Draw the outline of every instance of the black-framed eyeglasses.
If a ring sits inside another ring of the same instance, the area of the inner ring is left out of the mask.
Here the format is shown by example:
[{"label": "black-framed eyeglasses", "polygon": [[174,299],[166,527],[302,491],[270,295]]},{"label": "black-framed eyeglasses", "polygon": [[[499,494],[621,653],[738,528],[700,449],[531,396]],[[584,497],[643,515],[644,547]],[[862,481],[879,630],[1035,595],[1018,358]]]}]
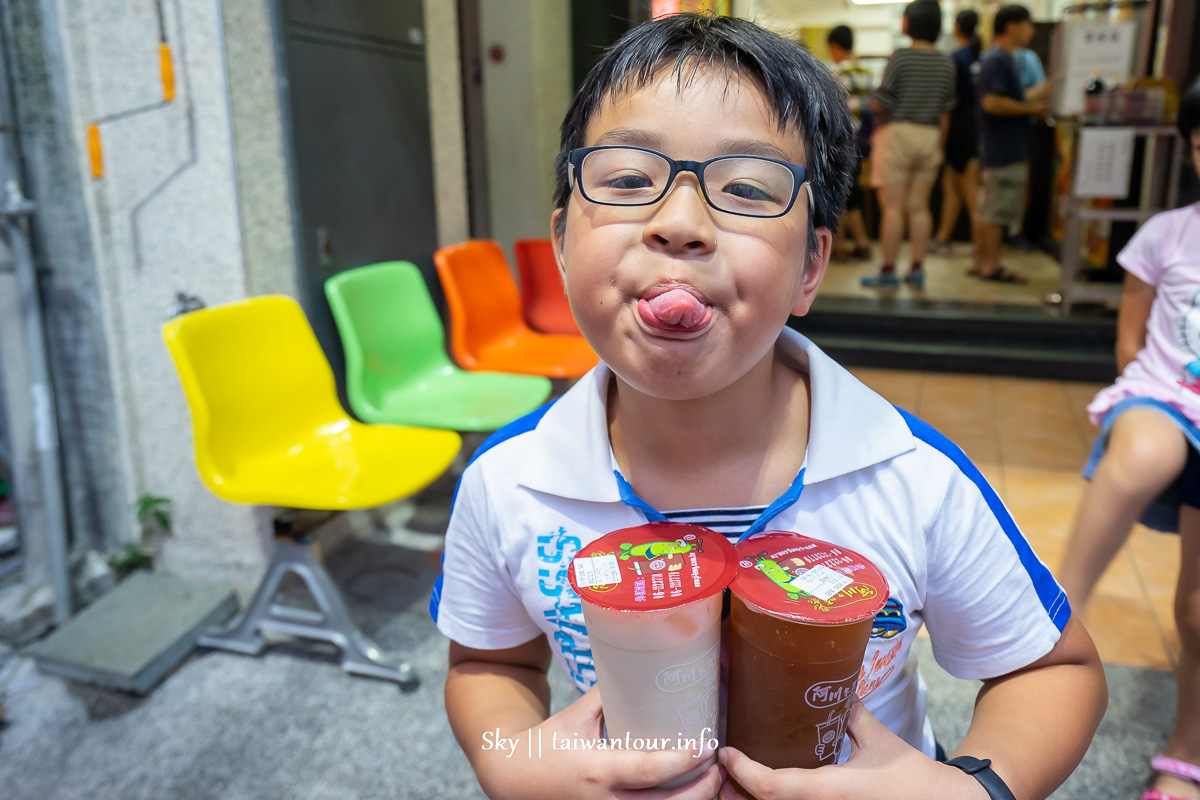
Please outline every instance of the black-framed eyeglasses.
[{"label": "black-framed eyeglasses", "polygon": [[739,154],[721,156],[706,161],[676,160],[651,149],[633,146],[596,146],[572,149],[569,153],[568,178],[572,186],[578,185],[583,196],[592,203],[613,206],[644,206],[656,204],[668,193],[678,173],[687,171],[696,175],[703,197],[710,206],[722,212],[746,217],[773,218],[784,216],[790,211],[802,186],[808,190],[810,208],[812,204],[812,190],[806,179],[806,167],[764,156]]}]

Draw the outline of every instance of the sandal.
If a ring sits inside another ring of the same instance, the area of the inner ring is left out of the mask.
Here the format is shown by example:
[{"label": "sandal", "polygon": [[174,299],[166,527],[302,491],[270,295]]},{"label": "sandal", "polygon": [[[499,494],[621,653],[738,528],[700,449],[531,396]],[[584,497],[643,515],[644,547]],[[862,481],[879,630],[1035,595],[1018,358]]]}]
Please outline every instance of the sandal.
[{"label": "sandal", "polygon": [[1017,273],[1013,272],[1002,266],[997,266],[992,273],[985,275],[977,271],[972,274],[986,281],[1023,285],[1028,283],[1028,278]]},{"label": "sandal", "polygon": [[[1200,785],[1200,767],[1158,754],[1151,759],[1150,764],[1152,769],[1157,773]],[[1153,788],[1147,788],[1139,800],[1181,800],[1177,797]]]}]

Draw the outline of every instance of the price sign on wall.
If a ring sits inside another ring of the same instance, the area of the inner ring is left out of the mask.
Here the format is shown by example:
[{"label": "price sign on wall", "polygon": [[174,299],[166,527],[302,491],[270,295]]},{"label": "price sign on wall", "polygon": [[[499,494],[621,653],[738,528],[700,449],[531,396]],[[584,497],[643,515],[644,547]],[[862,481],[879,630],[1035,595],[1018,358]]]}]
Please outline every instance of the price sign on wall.
[{"label": "price sign on wall", "polygon": [[1134,143],[1134,130],[1130,128],[1086,128],[1081,131],[1074,188],[1074,193],[1077,197],[1090,198],[1124,198],[1128,196]]},{"label": "price sign on wall", "polygon": [[1059,97],[1058,112],[1063,115],[1073,115],[1083,111],[1085,89],[1089,80],[1097,73],[1107,84],[1114,75],[1122,81],[1128,80],[1131,74],[1137,26],[1132,22],[1112,24],[1081,25],[1071,28],[1063,88]]}]

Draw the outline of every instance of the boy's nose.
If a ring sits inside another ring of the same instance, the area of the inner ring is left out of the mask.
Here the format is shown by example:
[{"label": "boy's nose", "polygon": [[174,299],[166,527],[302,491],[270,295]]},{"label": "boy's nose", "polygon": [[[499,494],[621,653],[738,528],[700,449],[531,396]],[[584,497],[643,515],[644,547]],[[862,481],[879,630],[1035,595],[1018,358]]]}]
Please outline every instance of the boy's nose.
[{"label": "boy's nose", "polygon": [[677,176],[673,185],[654,211],[644,230],[644,241],[650,248],[677,255],[697,255],[710,252],[715,245],[715,228],[712,217],[712,212],[708,207],[695,176],[690,173],[682,173]]}]

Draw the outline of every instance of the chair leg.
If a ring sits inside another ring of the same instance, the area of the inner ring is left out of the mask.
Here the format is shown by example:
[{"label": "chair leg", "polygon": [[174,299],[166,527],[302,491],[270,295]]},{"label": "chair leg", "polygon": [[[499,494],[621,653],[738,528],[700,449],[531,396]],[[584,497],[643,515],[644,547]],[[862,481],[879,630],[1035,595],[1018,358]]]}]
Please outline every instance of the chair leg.
[{"label": "chair leg", "polygon": [[[328,642],[338,647],[342,655],[341,666],[348,673],[408,684],[415,683],[416,677],[409,664],[389,660],[376,645],[359,632],[349,615],[340,592],[319,560],[310,544],[276,540],[271,562],[267,573],[241,620],[228,630],[199,637],[200,646],[257,656],[265,647],[264,632]],[[314,611],[273,603],[274,597],[284,576],[293,572],[304,582],[319,610]]]}]

